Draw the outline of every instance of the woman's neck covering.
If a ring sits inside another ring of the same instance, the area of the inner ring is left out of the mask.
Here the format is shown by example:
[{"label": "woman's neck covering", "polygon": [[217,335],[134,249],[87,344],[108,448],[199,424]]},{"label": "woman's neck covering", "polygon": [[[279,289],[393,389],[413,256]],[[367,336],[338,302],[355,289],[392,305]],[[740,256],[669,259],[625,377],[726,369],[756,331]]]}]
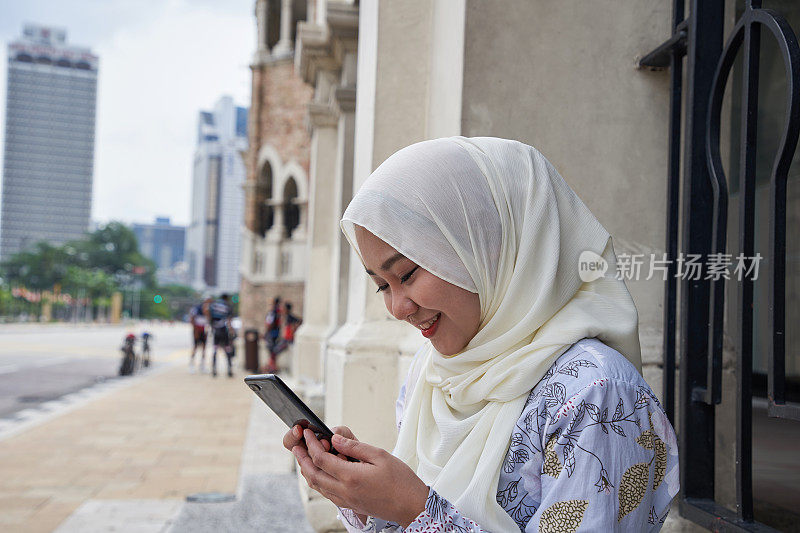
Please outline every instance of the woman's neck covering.
[{"label": "woman's neck covering", "polygon": [[[425,481],[463,513],[490,531],[513,531],[518,527],[495,500],[500,471],[514,426],[529,394],[557,357],[582,338],[597,337],[641,368],[637,310],[623,281],[615,278],[616,260],[609,234],[546,159],[534,147],[504,139],[455,137],[421,142],[398,151],[377,168],[356,193],[340,223],[351,245],[358,251],[353,225],[362,226],[423,268],[449,282],[479,295],[481,304],[481,328],[461,353],[448,357],[438,353],[428,340],[417,356],[395,453]],[[595,280],[584,282],[579,274],[579,261],[588,258],[602,256],[609,268]]]}]

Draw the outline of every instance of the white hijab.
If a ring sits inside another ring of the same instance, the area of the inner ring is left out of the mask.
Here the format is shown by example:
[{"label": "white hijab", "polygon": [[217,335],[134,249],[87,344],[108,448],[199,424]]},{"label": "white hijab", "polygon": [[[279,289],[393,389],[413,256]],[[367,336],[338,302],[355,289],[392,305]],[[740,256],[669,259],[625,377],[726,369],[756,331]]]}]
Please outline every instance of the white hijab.
[{"label": "white hijab", "polygon": [[[515,531],[518,527],[495,499],[502,464],[514,428],[528,395],[557,357],[579,339],[596,337],[627,357],[637,368],[641,368],[637,310],[623,281],[615,279],[616,259],[608,233],[549,162],[534,147],[504,139],[455,137],[421,142],[398,151],[377,168],[358,191],[343,216],[341,226],[351,245],[358,251],[353,225],[362,226],[429,272],[481,297],[481,328],[461,353],[446,358],[428,342],[424,345],[409,376],[418,376],[406,397],[405,411],[394,454],[414,469],[418,476],[468,517],[490,531]],[[588,250],[602,256],[609,264],[604,276],[585,284],[579,277],[579,255]]]}]

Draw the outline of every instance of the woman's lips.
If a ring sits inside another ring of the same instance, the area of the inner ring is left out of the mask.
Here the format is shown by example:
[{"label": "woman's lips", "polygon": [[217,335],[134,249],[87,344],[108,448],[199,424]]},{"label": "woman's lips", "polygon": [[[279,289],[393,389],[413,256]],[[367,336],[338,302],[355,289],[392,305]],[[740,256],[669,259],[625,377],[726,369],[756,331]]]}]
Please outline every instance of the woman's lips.
[{"label": "woman's lips", "polygon": [[436,318],[432,325],[425,329],[421,330],[422,335],[427,338],[431,338],[435,333],[438,328],[438,323],[442,314],[440,312],[436,317]]}]

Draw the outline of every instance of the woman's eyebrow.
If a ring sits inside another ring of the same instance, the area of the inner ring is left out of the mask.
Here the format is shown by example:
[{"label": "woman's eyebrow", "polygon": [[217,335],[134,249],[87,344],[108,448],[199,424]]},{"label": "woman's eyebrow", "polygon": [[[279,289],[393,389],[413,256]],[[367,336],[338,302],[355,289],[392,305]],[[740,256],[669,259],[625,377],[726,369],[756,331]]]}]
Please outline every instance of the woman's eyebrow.
[{"label": "woman's eyebrow", "polygon": [[[401,259],[405,259],[404,255],[398,252],[397,252],[385,261],[383,263],[380,267],[381,270],[385,271],[389,269],[394,263]],[[367,274],[371,276],[376,275],[373,271],[365,267]]]}]

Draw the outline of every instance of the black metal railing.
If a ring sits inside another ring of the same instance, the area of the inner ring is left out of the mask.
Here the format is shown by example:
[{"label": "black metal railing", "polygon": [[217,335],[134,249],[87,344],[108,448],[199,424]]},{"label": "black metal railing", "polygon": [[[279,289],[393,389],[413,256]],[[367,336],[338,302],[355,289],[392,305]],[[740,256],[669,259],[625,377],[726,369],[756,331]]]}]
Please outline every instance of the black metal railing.
[{"label": "black metal railing", "polygon": [[[720,119],[725,88],[737,54],[742,51],[742,102],[738,184],[739,196],[738,241],[740,256],[751,258],[755,255],[755,182],[761,32],[765,28],[776,40],[784,62],[787,84],[787,106],[782,137],[770,177],[769,250],[766,260],[769,275],[768,410],[770,416],[800,420],[800,405],[785,402],[785,318],[786,194],[787,177],[800,132],[800,48],[791,27],[778,12],[761,8],[761,0],[748,0],[723,50],[724,0],[690,0],[689,17],[684,16],[685,0],[673,1],[672,37],[639,61],[642,67],[671,69],[669,164],[667,187],[667,251],[670,268],[665,289],[664,338],[664,402],[669,418],[674,422],[678,283],[675,270],[680,230],[682,253],[706,256],[726,253],[728,186],[720,156]],[[704,527],[720,531],[774,531],[754,521],[752,475],[753,279],[745,276],[738,283],[735,327],[739,337],[736,367],[736,512],[716,503],[714,489],[715,405],[721,403],[725,277],[680,280],[680,400],[681,514]],[[683,147],[683,178],[680,174],[681,143]],[[681,80],[685,60],[687,80]],[[679,228],[679,207],[684,216]]]}]

